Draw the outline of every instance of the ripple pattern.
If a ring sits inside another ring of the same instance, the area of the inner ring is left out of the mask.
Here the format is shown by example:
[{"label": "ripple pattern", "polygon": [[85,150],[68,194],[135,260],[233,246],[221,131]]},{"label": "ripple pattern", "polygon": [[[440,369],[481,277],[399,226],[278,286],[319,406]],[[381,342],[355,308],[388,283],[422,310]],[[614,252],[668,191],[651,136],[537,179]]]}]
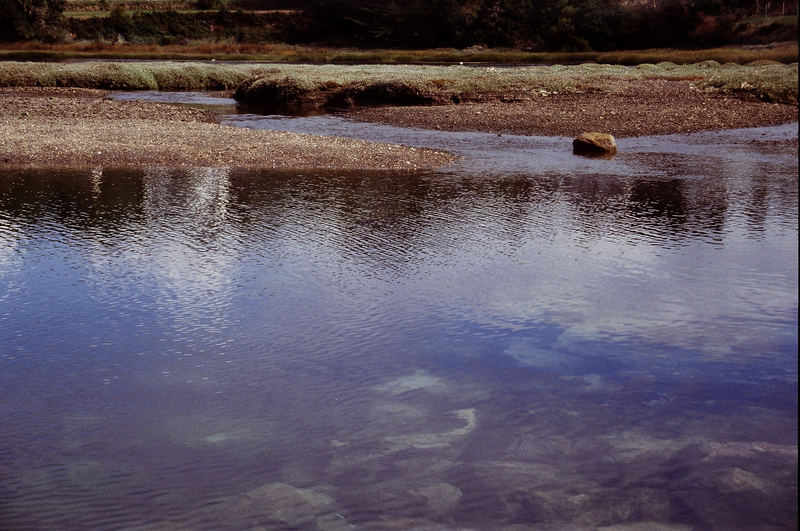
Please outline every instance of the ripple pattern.
[{"label": "ripple pattern", "polygon": [[[558,151],[554,139],[500,138],[466,134],[432,136],[364,126],[364,134],[458,150],[466,157],[462,166],[441,173],[283,172],[216,169],[122,171],[100,168],[88,171],[1,170],[0,187],[0,528],[337,528],[491,527],[522,522],[554,526],[624,524],[619,515],[636,503],[660,522],[683,523],[688,510],[704,528],[731,528],[718,515],[732,513],[747,529],[769,512],[782,522],[796,521],[797,271],[797,160],[777,143],[741,144],[726,153],[716,149],[726,136],[627,140],[614,161],[582,160]],[[350,125],[333,117],[331,133]]]}]

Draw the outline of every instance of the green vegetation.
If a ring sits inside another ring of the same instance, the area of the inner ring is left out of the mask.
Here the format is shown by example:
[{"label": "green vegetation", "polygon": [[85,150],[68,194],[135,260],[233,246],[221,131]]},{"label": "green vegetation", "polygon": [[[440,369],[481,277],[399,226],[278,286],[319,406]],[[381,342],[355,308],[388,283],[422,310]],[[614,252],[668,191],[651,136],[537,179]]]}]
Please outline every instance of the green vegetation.
[{"label": "green vegetation", "polygon": [[704,47],[736,44],[797,40],[797,17],[792,27],[773,27],[772,23],[739,24],[743,19],[764,11],[756,0],[670,0],[621,2],[617,0],[394,0],[315,0],[297,2],[305,7],[304,37],[322,42],[354,46],[424,48],[448,46],[459,48],[480,44],[492,47],[510,47],[535,51],[601,51],[658,47]]},{"label": "green vegetation", "polygon": [[300,104],[306,101],[321,105],[347,104],[360,98],[377,98],[389,101],[414,103],[481,100],[574,92],[612,91],[617,89],[619,80],[652,79],[692,80],[699,90],[723,91],[786,103],[797,103],[798,77],[797,64],[721,65],[713,61],[689,65],[678,65],[671,63],[645,64],[634,67],[588,64],[569,66],[536,66],[507,69],[493,67],[384,65],[268,65],[260,64],[218,65],[203,63],[129,63],[93,62],[69,64],[0,62],[0,86],[69,86],[104,89],[145,90],[236,90],[239,99],[257,102],[267,97]]},{"label": "green vegetation", "polygon": [[[501,48],[530,52],[566,52],[583,53],[660,48],[705,49],[721,46],[797,41],[797,17],[780,16],[775,11],[766,13],[756,0],[661,0],[657,2],[606,0],[376,0],[71,0],[10,0],[3,0],[0,6],[17,14],[0,19],[0,41],[30,41],[72,43],[103,41],[138,44],[227,43],[258,45],[273,43],[319,47],[398,50]],[[44,6],[30,11],[24,6]],[[777,12],[786,12],[783,4]],[[66,8],[69,16],[61,17]]]},{"label": "green vegetation", "polygon": [[280,12],[248,13],[240,11],[233,12],[225,10],[151,11],[141,11],[131,12],[116,8],[106,16],[93,15],[85,18],[72,17],[66,20],[66,27],[74,41],[87,41],[102,40],[138,44],[154,44],[163,45],[193,41],[215,42],[226,41],[242,43],[271,42],[288,40],[291,36],[291,22],[293,15]]},{"label": "green vegetation", "polygon": [[72,59],[206,60],[281,63],[390,64],[571,64],[586,62],[631,65],[669,61],[678,64],[688,64],[711,60],[726,63],[746,64],[756,61],[774,61],[788,64],[798,61],[798,46],[794,43],[775,46],[749,47],[731,47],[695,50],[660,49],[607,52],[528,52],[512,49],[440,49],[418,50],[355,49],[297,46],[279,44],[245,45],[232,42],[190,42],[185,44],[155,45],[141,45],[103,40],[83,43],[52,45],[21,43],[7,46],[5,50],[0,49],[0,60],[43,60],[52,61]]},{"label": "green vegetation", "polygon": [[97,62],[73,64],[2,62],[0,66],[0,86],[78,87],[111,90],[226,90],[234,88],[252,76],[265,71],[261,68],[220,65],[211,66],[200,63],[129,63]]},{"label": "green vegetation", "polygon": [[55,42],[63,39],[63,31],[60,25],[61,15],[64,9],[65,0],[1,0],[0,5],[0,41],[29,40],[40,40],[46,42]]},{"label": "green vegetation", "polygon": [[761,25],[762,24],[771,24],[776,23],[789,26],[796,26],[798,22],[796,15],[778,15],[774,16],[754,17],[745,19],[741,22],[745,23]]},{"label": "green vegetation", "polygon": [[[703,79],[703,86],[707,89],[736,94],[753,95],[763,100],[780,103],[798,103],[797,62],[786,70],[767,64],[759,64],[746,67],[748,71],[742,71],[742,68],[725,68],[717,69],[710,77]],[[787,79],[787,75],[794,76]]]},{"label": "green vegetation", "polygon": [[[94,11],[82,11],[64,11],[63,16],[66,18],[71,18],[86,19],[95,17],[98,18],[109,18],[113,12],[109,10],[104,11],[100,10]],[[174,10],[175,13],[186,15],[192,15],[200,13],[207,14],[216,12],[216,10],[210,9],[183,9],[179,10]],[[136,11],[132,10],[120,10],[126,16],[131,16],[135,15]]]},{"label": "green vegetation", "polygon": [[458,66],[322,66],[302,65],[276,66],[265,74],[258,75],[239,86],[237,96],[240,100],[256,102],[265,100],[265,96],[282,88],[282,94],[313,100],[322,96],[329,105],[336,106],[342,99],[368,97],[372,90],[384,93],[391,103],[438,102],[501,99],[507,100],[534,94],[543,95],[555,93],[602,92],[618,90],[620,80],[651,79],[693,80],[699,90],[719,90],[784,103],[797,103],[797,65],[763,64],[745,66],[732,64],[721,65],[713,60],[691,65],[677,65],[672,63],[644,64],[634,68],[597,64],[538,66],[511,69]]},{"label": "green vegetation", "polygon": [[663,49],[619,51],[594,54],[592,60],[601,63],[607,63],[629,65],[636,65],[644,63],[650,63],[671,62],[681,64],[691,64],[711,60],[723,63],[729,63],[746,64],[758,61],[773,61],[788,64],[798,62],[798,51],[797,44],[792,44],[766,47],[725,47],[695,50]]},{"label": "green vegetation", "polygon": [[144,10],[173,10],[190,9],[197,5],[197,0],[66,0],[66,9],[72,11],[98,11],[109,10],[115,8],[131,11]]}]

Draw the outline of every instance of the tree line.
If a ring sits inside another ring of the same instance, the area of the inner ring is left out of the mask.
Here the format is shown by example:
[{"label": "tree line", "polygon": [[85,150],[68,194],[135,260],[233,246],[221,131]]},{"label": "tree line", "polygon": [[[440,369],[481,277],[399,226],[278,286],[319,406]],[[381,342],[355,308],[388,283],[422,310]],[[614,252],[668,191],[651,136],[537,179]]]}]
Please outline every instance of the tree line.
[{"label": "tree line", "polygon": [[[749,27],[743,17],[782,8],[778,1],[756,0],[196,0],[198,7],[215,7],[215,13],[180,13],[173,11],[127,13],[115,8],[109,17],[81,19],[61,17],[66,0],[0,0],[0,41],[35,40],[55,42],[67,39],[124,39],[128,41],[164,44],[189,39],[227,39],[245,43],[272,42],[368,47],[407,48],[467,47],[477,45],[539,51],[597,51],[673,47],[705,47],[736,43],[754,43],[796,39],[797,25],[787,27],[777,22],[756,28]],[[292,8],[292,13],[269,13],[265,11]],[[789,10],[797,11],[797,0],[790,0]]]},{"label": "tree line", "polygon": [[567,51],[634,49],[657,47],[689,47],[722,45],[735,41],[737,28],[741,34],[747,28],[738,22],[746,15],[752,14],[767,0],[531,0],[310,0],[305,7],[311,25],[308,32],[323,41],[349,45],[422,48],[431,47],[465,47],[478,44],[493,47],[511,47],[530,50]]}]

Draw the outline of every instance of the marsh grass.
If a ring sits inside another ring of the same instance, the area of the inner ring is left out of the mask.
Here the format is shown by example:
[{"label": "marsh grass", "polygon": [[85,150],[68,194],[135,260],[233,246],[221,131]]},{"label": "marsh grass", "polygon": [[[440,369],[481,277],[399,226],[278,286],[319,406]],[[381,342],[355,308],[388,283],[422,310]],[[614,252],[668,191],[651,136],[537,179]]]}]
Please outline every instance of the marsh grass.
[{"label": "marsh grass", "polygon": [[106,0],[105,4],[98,0],[66,0],[66,10],[71,11],[100,11],[117,7],[127,10],[169,10],[190,9],[196,4],[195,0]]},{"label": "marsh grass", "polygon": [[[64,11],[63,16],[66,18],[77,18],[82,19],[95,17],[100,18],[108,18],[111,14],[111,10],[101,10],[89,11],[77,10],[75,11]],[[216,10],[198,9],[178,9],[173,12],[180,14],[214,13],[217,11]],[[123,10],[122,13],[128,16],[130,16],[137,12],[136,10]]]},{"label": "marsh grass", "polygon": [[[459,66],[381,65],[353,66],[331,65],[273,65],[269,71],[255,75],[237,89],[242,100],[249,100],[248,89],[279,80],[285,86],[294,85],[304,94],[317,90],[329,90],[331,86],[354,86],[362,90],[369,85],[390,84],[417,92],[436,101],[461,101],[503,98],[510,99],[535,95],[587,92],[612,92],[620,89],[620,81],[642,79],[689,80],[700,90],[728,92],[776,102],[797,104],[798,74],[797,63],[790,65],[763,63],[747,65],[729,64],[723,65],[715,61],[705,61],[696,64],[682,65],[666,62],[655,64],[644,64],[634,67],[595,64],[535,66],[512,68]],[[253,97],[257,97],[258,90],[253,90]]]},{"label": "marsh grass", "polygon": [[161,46],[141,44],[123,44],[100,41],[47,45],[36,43],[22,43],[6,46],[0,53],[0,59],[13,60],[43,59],[48,60],[79,58],[166,60],[206,60],[245,61],[279,63],[408,64],[574,64],[586,62],[631,65],[646,63],[672,62],[678,64],[691,64],[707,60],[744,64],[760,60],[776,61],[788,64],[798,61],[798,43],[784,43],[779,45],[754,47],[732,47],[697,50],[658,49],[609,52],[530,52],[499,48],[458,50],[449,48],[417,50],[353,49],[299,46],[282,44],[244,44],[224,41],[199,41]]},{"label": "marsh grass", "polygon": [[798,49],[796,43],[791,43],[770,47],[754,48],[732,47],[697,50],[685,50],[663,49],[632,51],[620,51],[596,54],[594,60],[600,63],[609,63],[627,65],[636,65],[644,63],[651,63],[670,62],[678,64],[693,64],[710,60],[722,63],[730,63],[745,64],[757,61],[773,61],[788,64],[798,62]]},{"label": "marsh grass", "polygon": [[781,68],[771,64],[754,64],[749,66],[715,69],[711,72],[711,76],[704,79],[703,86],[707,89],[730,93],[755,96],[762,100],[780,103],[798,104],[798,72],[797,63]]},{"label": "marsh grass", "polygon": [[668,62],[642,64],[635,67],[595,64],[535,66],[511,68],[457,65],[442,66],[426,65],[385,65],[219,64],[191,62],[108,62],[58,63],[0,62],[0,86],[20,86],[79,87],[115,90],[236,90],[242,100],[258,99],[258,92],[265,87],[275,91],[273,97],[306,97],[313,92],[333,92],[346,89],[358,94],[370,93],[371,87],[390,86],[397,93],[413,93],[435,101],[465,101],[523,97],[556,93],[612,92],[620,88],[620,81],[642,79],[690,80],[699,90],[721,91],[785,103],[797,104],[798,78],[797,63],[789,65],[761,62],[748,65],[724,64],[711,60],[689,65],[680,65]]},{"label": "marsh grass", "polygon": [[57,63],[3,62],[0,66],[0,86],[80,87],[113,90],[223,90],[232,89],[263,70],[253,66],[217,65],[212,66],[199,63],[184,63],[164,62],[160,63],[94,62],[69,64]]},{"label": "marsh grass", "polygon": [[753,24],[770,24],[775,23],[789,25],[797,25],[798,21],[797,15],[772,15],[770,16],[757,16],[745,19],[741,22]]}]

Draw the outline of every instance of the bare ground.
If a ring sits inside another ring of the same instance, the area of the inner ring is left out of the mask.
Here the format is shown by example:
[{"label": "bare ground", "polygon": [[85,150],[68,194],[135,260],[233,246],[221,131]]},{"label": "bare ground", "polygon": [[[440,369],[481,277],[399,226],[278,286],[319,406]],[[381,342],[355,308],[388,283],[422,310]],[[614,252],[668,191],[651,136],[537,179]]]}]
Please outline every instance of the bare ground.
[{"label": "bare ground", "polygon": [[508,134],[574,137],[585,131],[609,132],[616,137],[628,137],[682,133],[784,124],[798,120],[797,105],[777,104],[693,89],[689,81],[639,80],[621,83],[608,92],[576,94],[554,94],[524,98],[515,96],[512,102],[494,101],[456,105],[420,107],[380,107],[356,109],[349,114],[356,119],[404,126],[455,131],[479,131]]},{"label": "bare ground", "polygon": [[152,103],[106,100],[104,92],[84,89],[0,88],[0,164],[18,166],[127,166],[305,168],[368,169],[414,169],[435,167],[451,163],[455,157],[443,152],[396,145],[371,143],[350,139],[244,129],[216,124],[212,114],[183,107]]},{"label": "bare ground", "polygon": [[[364,142],[350,139],[243,129],[216,124],[211,113],[163,104],[107,100],[103,91],[83,89],[0,88],[0,165],[73,166],[173,166],[370,169],[406,169],[429,168],[450,164],[455,157],[443,152],[403,146]],[[681,133],[783,124],[797,121],[797,106],[770,103],[699,91],[691,87],[689,81],[642,80],[623,82],[602,93],[558,94],[530,97],[508,95],[483,102],[433,106],[356,108],[348,113],[353,118],[396,125],[456,131],[482,131],[503,134],[561,136],[572,137],[584,131],[604,131],[619,137]]]}]

